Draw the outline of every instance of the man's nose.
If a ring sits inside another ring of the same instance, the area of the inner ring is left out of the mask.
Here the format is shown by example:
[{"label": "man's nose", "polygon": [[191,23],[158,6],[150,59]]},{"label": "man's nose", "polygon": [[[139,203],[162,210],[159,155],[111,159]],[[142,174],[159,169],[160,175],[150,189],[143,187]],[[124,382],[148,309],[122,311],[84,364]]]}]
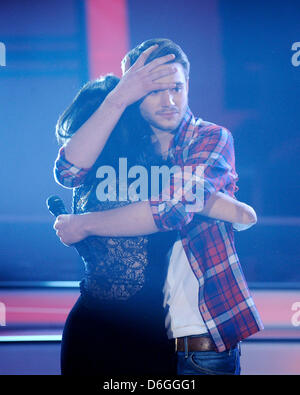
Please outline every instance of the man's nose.
[{"label": "man's nose", "polygon": [[165,90],[161,91],[161,104],[162,106],[166,106],[175,105],[175,104],[172,92],[169,91],[171,90]]}]

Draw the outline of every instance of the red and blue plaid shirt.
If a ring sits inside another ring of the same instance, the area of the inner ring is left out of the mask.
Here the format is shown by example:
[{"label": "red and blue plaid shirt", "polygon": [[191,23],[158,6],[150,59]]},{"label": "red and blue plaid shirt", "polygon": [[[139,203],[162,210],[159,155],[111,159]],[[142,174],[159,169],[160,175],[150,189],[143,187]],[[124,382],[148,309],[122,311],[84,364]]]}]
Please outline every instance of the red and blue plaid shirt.
[{"label": "red and blue plaid shirt", "polygon": [[55,162],[54,169],[54,177],[57,183],[58,183],[64,187],[69,188],[74,188],[79,186],[82,184],[85,177],[92,168],[80,168],[71,163],[66,159],[64,147],[61,147],[59,151],[58,156]]},{"label": "red and blue plaid shirt", "polygon": [[[189,210],[188,202],[183,199],[173,199],[163,200],[161,195],[150,199],[150,205],[157,228],[161,231],[179,230],[183,246],[192,269],[198,281],[199,287],[199,311],[214,341],[219,353],[234,346],[240,341],[263,329],[263,325],[251,296],[235,249],[233,227],[230,223],[206,218]],[[205,205],[210,196],[219,191],[226,193],[233,197],[237,189],[236,185],[237,177],[235,170],[235,160],[233,140],[231,133],[223,127],[195,118],[188,109],[180,126],[170,145],[168,154],[171,163],[180,167],[187,167],[193,170],[196,166],[200,166],[204,169],[201,184],[203,188],[203,204]],[[66,160],[62,147],[56,161],[54,171],[56,179],[59,183],[67,187],[75,187],[81,184],[85,176],[90,170],[78,168]],[[176,186],[182,187],[182,182],[176,183],[176,173],[169,187],[176,197]]]},{"label": "red and blue plaid shirt", "polygon": [[[177,201],[171,199],[164,201],[157,197],[150,204],[156,225],[160,231],[179,229],[182,243],[191,267],[199,283],[199,292],[198,296],[199,310],[208,330],[214,341],[219,352],[230,348],[240,341],[263,329],[263,325],[251,296],[235,249],[233,229],[232,224],[222,221],[205,218],[187,209],[187,202],[182,199]],[[181,168],[190,167],[195,171],[195,166],[201,166],[203,170],[201,184],[203,188],[203,205],[205,206],[210,196],[219,191],[226,193],[233,197],[237,189],[236,184],[238,177],[235,171],[235,159],[233,137],[228,130],[220,126],[194,118],[193,114],[188,109],[180,126],[169,147],[169,156],[172,163],[177,165]],[[182,188],[181,182],[176,183],[176,174],[170,188],[176,197],[176,191],[172,190],[177,187]]]}]

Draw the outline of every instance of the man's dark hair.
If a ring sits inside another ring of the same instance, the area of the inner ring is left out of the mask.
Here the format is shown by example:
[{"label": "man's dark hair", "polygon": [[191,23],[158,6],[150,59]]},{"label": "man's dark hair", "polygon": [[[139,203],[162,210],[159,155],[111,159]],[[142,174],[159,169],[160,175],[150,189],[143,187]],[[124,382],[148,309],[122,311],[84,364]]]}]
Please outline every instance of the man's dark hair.
[{"label": "man's dark hair", "polygon": [[128,56],[130,60],[130,65],[133,65],[137,59],[141,54],[143,52],[148,48],[153,45],[158,44],[158,48],[151,53],[147,59],[145,63],[146,64],[157,58],[170,54],[174,54],[176,58],[166,63],[180,63],[183,67],[185,74],[186,79],[190,78],[189,77],[190,65],[188,58],[179,45],[175,44],[172,40],[168,39],[160,38],[155,39],[150,39],[145,41],[127,53],[127,54],[123,60]]}]

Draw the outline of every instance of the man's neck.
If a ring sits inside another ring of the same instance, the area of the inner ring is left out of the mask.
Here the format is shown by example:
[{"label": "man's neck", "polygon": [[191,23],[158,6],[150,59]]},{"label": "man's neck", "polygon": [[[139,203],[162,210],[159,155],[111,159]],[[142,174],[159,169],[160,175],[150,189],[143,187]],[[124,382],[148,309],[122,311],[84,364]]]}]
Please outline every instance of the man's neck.
[{"label": "man's neck", "polygon": [[156,146],[157,153],[161,155],[162,155],[164,159],[167,155],[168,149],[171,141],[174,135],[171,131],[162,131],[156,128],[152,127],[154,134],[152,141]]}]

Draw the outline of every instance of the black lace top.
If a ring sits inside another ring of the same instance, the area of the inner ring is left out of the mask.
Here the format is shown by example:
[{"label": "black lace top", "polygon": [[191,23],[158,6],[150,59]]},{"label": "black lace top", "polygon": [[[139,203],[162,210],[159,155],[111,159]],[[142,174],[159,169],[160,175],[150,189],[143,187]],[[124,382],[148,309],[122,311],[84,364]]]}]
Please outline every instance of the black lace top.
[{"label": "black lace top", "polygon": [[[176,237],[175,232],[160,232],[152,235],[131,237],[106,237],[92,236],[85,239],[82,255],[85,267],[85,274],[80,286],[82,296],[89,306],[100,301],[127,301],[142,291],[151,294],[158,293],[162,294],[163,283],[166,275],[166,256],[169,249],[174,242]],[[97,199],[96,190],[99,181],[92,174],[88,181],[78,188],[74,189],[73,198],[73,213],[80,214],[87,212],[107,210],[131,204],[130,201],[108,201],[102,202]]]}]

